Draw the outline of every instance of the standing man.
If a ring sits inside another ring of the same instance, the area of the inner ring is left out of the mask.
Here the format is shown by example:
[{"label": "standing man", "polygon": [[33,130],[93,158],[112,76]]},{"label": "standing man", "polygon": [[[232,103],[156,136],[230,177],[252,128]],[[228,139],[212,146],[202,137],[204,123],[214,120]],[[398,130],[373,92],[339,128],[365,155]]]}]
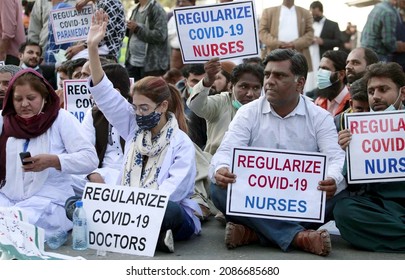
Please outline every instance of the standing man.
[{"label": "standing man", "polygon": [[345,72],[347,53],[339,50],[330,50],[325,52],[320,62],[319,69],[317,74],[318,86],[317,94],[318,96],[314,103],[319,106],[320,106],[331,113],[334,117],[350,107],[350,94],[346,84],[346,76]]},{"label": "standing man", "polygon": [[23,22],[22,17],[22,5],[20,0],[2,0],[0,3],[0,61],[4,61],[5,64],[19,65],[18,53],[18,49],[21,44],[25,41],[25,34]]},{"label": "standing man", "polygon": [[[241,107],[229,126],[221,144],[212,159],[210,169],[212,199],[216,207],[226,214],[227,188],[229,183],[234,183],[238,179],[235,174],[230,172],[233,148],[247,146],[271,149],[278,149],[325,153],[328,158],[328,168],[325,180],[320,181],[317,187],[319,191],[325,191],[327,200],[325,217],[328,217],[333,208],[333,204],[338,198],[337,194],[346,187],[342,172],[345,155],[337,142],[337,134],[332,117],[329,113],[313,104],[309,99],[301,94],[304,87],[308,69],[305,57],[299,52],[288,49],[283,50],[278,49],[269,53],[265,60],[264,81],[265,95],[254,101]],[[319,224],[312,225],[291,221],[247,217],[231,215],[225,217],[228,221],[225,232],[225,243],[229,249],[259,241],[262,245],[275,244],[284,251],[296,248],[318,255],[325,256],[331,252],[331,245],[329,233],[325,230],[309,230],[313,227],[319,227]]]},{"label": "standing man", "polygon": [[308,63],[309,71],[313,71],[309,50],[309,46],[313,43],[314,32],[312,26],[313,22],[312,17],[309,11],[303,8],[294,5],[294,0],[283,0],[283,4],[281,6],[266,8],[263,12],[259,24],[259,37],[261,42],[266,45],[266,54],[273,50],[278,48],[285,49],[295,49],[304,55]]},{"label": "standing man", "polygon": [[355,81],[359,79],[364,76],[367,67],[372,64],[379,62],[378,56],[372,49],[361,47],[352,50],[349,54],[346,61],[346,75],[348,84],[351,85]]},{"label": "standing man", "polygon": [[396,33],[397,21],[401,18],[396,8],[398,1],[404,1],[402,0],[383,0],[382,2],[374,6],[374,7],[368,16],[367,21],[364,27],[361,38],[361,46],[370,48],[376,52],[380,61],[388,62],[392,60],[392,56],[394,52],[405,52],[405,42],[399,41],[397,40]]},{"label": "standing man", "polygon": [[306,84],[306,91],[313,90],[316,86],[317,81],[316,76],[316,71],[319,67],[320,60],[325,52],[329,50],[333,50],[335,47],[339,47],[341,44],[341,33],[339,27],[337,23],[326,18],[323,14],[323,4],[319,1],[313,1],[310,6],[310,11],[312,15],[314,22],[313,21],[314,37],[313,42],[309,49],[311,57],[312,66],[314,71],[308,73],[308,78]]},{"label": "standing man", "polygon": [[134,0],[137,5],[132,12],[130,19],[127,23],[127,27],[128,45],[126,55],[125,65],[130,77],[137,81],[146,76],[163,76],[169,67],[170,55],[169,57],[170,48],[168,42],[168,35],[167,16],[165,11],[161,5],[155,0]]}]

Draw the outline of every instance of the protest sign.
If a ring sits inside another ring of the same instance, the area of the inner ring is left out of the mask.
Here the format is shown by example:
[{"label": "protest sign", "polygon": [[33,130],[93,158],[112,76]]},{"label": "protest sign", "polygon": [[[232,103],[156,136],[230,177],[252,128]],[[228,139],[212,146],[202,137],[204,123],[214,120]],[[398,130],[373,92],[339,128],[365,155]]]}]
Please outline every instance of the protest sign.
[{"label": "protest sign", "polygon": [[347,166],[348,182],[352,184],[362,183],[388,182],[405,180],[405,111],[391,111],[389,112],[380,112],[358,113],[345,114],[345,122],[352,135],[351,141],[347,149]]},{"label": "protest sign", "polygon": [[65,255],[54,253],[44,252],[44,245],[45,231],[41,228],[29,223],[26,215],[19,207],[7,207],[9,208],[0,207],[0,260],[18,259],[23,260],[37,260],[44,259],[48,260],[55,259],[84,259],[81,257],[72,257]]},{"label": "protest sign", "polygon": [[214,5],[198,6],[191,6],[174,9],[174,13],[183,61],[185,63],[199,63],[207,61],[214,57],[219,57],[222,59],[229,59],[258,56],[260,51],[258,35],[257,21],[254,4],[254,1],[239,1]]},{"label": "protest sign", "polygon": [[248,147],[235,148],[233,152],[232,173],[237,175],[236,182],[228,186],[227,207],[227,214],[231,215],[284,220],[314,222],[323,222],[325,207],[325,193],[318,190],[318,182],[324,179],[326,168],[326,155],[315,153],[310,153],[279,150],[266,150]]},{"label": "protest sign", "polygon": [[94,104],[94,102],[89,91],[87,87],[87,80],[63,80],[64,98],[64,108],[68,111],[72,113],[80,122],[82,122],[86,111],[91,108]]},{"label": "protest sign", "polygon": [[89,248],[135,255],[150,256],[154,255],[162,221],[164,216],[169,198],[170,197],[160,191],[134,187],[120,186],[112,186],[103,184],[87,183],[83,195],[83,203],[87,216],[89,235]]},{"label": "protest sign", "polygon": [[57,45],[64,43],[74,42],[79,41],[83,41],[87,40],[87,35],[90,28],[93,11],[93,5],[85,5],[81,11],[78,11],[75,7],[58,9],[50,11],[50,19],[53,31],[55,43]]}]

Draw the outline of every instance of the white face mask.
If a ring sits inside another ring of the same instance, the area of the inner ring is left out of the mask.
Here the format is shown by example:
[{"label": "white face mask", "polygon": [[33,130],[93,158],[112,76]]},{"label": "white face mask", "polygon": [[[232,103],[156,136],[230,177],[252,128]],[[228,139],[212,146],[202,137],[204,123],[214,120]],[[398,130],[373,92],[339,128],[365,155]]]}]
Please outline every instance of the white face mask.
[{"label": "white face mask", "polygon": [[317,73],[317,87],[320,89],[324,89],[331,86],[332,84],[332,82],[330,80],[330,78],[332,74],[332,72],[328,70],[320,68]]}]

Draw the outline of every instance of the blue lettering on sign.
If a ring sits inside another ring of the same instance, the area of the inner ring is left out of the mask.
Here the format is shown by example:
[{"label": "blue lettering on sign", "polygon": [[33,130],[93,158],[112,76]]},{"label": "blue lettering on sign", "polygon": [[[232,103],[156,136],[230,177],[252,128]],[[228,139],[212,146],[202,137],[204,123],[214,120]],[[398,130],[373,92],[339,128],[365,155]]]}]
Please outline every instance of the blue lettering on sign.
[{"label": "blue lettering on sign", "polygon": [[379,173],[377,174],[390,173],[398,173],[400,172],[405,173],[405,157],[403,157],[398,159],[396,158],[391,158],[377,159],[365,160],[365,174],[374,174]]},{"label": "blue lettering on sign", "polygon": [[80,27],[80,28],[64,30],[56,32],[57,37],[59,40],[66,39],[74,38],[76,37],[87,36],[89,29],[88,27]]},{"label": "blue lettering on sign", "polygon": [[190,39],[193,40],[199,40],[215,38],[219,38],[223,37],[225,33],[223,27],[219,26],[215,26],[217,27],[208,27],[204,28],[190,29],[189,34]]},{"label": "blue lettering on sign", "polygon": [[73,114],[80,122],[81,123],[84,117],[85,113],[81,111],[79,112],[71,112],[71,114]]},{"label": "blue lettering on sign", "polygon": [[296,212],[305,213],[307,210],[306,204],[307,204],[305,200],[300,200],[298,201],[294,199],[277,199],[270,197],[246,196],[245,199],[245,208],[258,209],[263,209],[284,212],[284,211],[291,212]]}]

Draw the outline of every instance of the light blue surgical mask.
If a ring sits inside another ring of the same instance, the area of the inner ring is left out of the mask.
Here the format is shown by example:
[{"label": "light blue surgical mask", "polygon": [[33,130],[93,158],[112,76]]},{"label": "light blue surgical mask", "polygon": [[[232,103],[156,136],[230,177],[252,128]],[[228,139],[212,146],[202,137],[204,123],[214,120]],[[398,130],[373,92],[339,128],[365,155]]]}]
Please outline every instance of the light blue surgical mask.
[{"label": "light blue surgical mask", "polygon": [[332,84],[332,82],[330,80],[330,78],[332,74],[332,72],[328,70],[320,68],[317,73],[317,87],[320,89],[324,89],[331,86]]},{"label": "light blue surgical mask", "polygon": [[233,100],[232,103],[233,107],[237,110],[244,105],[242,104],[237,100]]}]

